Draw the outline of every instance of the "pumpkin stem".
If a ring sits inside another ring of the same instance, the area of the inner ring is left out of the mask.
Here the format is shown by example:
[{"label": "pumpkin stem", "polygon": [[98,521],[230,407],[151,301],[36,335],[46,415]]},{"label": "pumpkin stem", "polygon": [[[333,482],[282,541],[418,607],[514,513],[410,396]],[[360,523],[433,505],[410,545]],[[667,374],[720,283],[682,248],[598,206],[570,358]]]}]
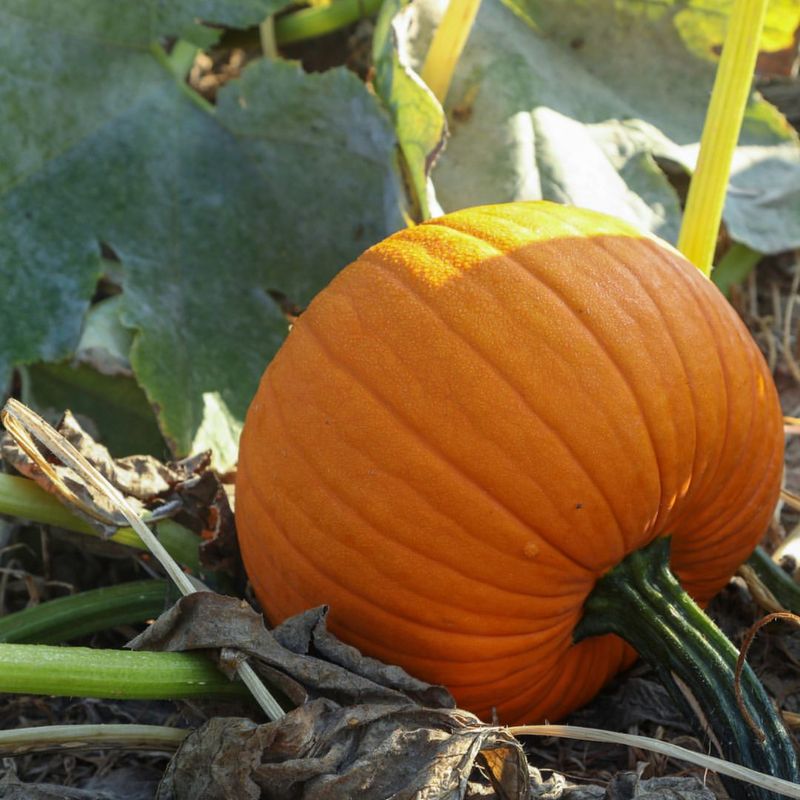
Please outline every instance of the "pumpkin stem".
[{"label": "pumpkin stem", "polygon": [[[800,778],[796,756],[791,739],[755,673],[746,664],[741,676],[741,695],[755,726],[748,725],[738,707],[735,690],[736,648],[687,594],[669,569],[669,539],[660,539],[629,556],[599,580],[586,602],[583,617],[575,632],[576,641],[592,636],[615,633],[628,642],[653,666],[677,703],[691,717],[695,717],[724,758],[769,774],[797,782]],[[727,778],[726,789],[735,800],[763,800],[777,798],[776,794]]]}]

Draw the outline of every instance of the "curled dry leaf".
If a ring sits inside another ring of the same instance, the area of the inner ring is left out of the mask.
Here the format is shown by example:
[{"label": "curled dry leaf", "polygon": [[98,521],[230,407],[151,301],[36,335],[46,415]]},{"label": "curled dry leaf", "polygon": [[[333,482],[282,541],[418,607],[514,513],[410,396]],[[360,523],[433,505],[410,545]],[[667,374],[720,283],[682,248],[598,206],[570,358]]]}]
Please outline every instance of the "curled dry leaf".
[{"label": "curled dry leaf", "polygon": [[[151,521],[172,517],[182,524],[199,532],[209,528],[217,535],[221,520],[231,524],[227,500],[217,477],[209,468],[210,454],[202,453],[180,461],[165,464],[150,456],[129,456],[114,460],[106,448],[86,433],[72,414],[67,410],[57,427],[58,431],[116,487],[123,493],[139,514]],[[60,464],[42,447],[37,453],[27,453],[7,432],[0,442],[0,452],[5,460],[21,473],[32,479],[100,531],[110,536],[119,527],[128,525],[126,520],[109,502],[79,479],[71,469]]]},{"label": "curled dry leaf", "polygon": [[129,645],[135,649],[181,650],[220,649],[223,668],[230,670],[232,649],[248,655],[255,670],[297,706],[282,719],[262,726],[243,719],[214,719],[189,738],[173,760],[160,789],[159,798],[343,798],[413,798],[423,792],[430,798],[467,798],[470,778],[484,775],[504,799],[516,800],[528,797],[527,764],[519,742],[503,730],[485,725],[473,715],[454,708],[452,697],[444,688],[423,683],[401,669],[361,655],[356,649],[342,643],[325,629],[326,607],[312,609],[290,619],[271,632],[265,629],[262,618],[240,600],[208,593],[197,593],[183,598]]},{"label": "curled dry leaf", "polygon": [[502,729],[486,727],[469,713],[448,709],[430,709],[413,704],[366,704],[344,707],[324,698],[297,708],[279,721],[259,726],[249,720],[216,718],[188,738],[169,766],[157,796],[159,800],[249,798],[328,800],[357,797],[363,800],[380,800],[423,797],[432,799],[480,797],[476,783],[480,770],[499,799],[522,800],[529,797],[527,764],[519,742]]},{"label": "curled dry leaf", "polygon": [[228,654],[228,650],[236,650],[250,658],[253,667],[269,683],[278,688],[295,706],[319,698],[330,699],[343,707],[363,703],[378,704],[416,704],[439,708],[453,708],[455,704],[447,689],[419,681],[401,669],[361,655],[356,649],[341,642],[325,629],[326,607],[311,609],[287,620],[272,631],[265,629],[262,617],[241,600],[208,592],[198,592],[182,598],[145,631],[128,644],[132,649],[172,651],[207,649],[223,651],[222,666],[231,675],[233,660]]},{"label": "curled dry leaf", "polygon": [[520,743],[506,730],[484,724],[472,714],[455,708],[447,690],[416,680],[401,669],[364,656],[326,631],[326,607],[314,608],[292,618],[270,632],[265,629],[261,617],[240,600],[208,593],[198,593],[183,598],[129,645],[136,649],[221,649],[223,664],[233,648],[248,654],[254,668],[297,705],[280,720],[262,725],[245,718],[214,718],[188,737],[172,760],[158,789],[157,800],[220,800],[233,797],[245,800],[334,800],[356,797],[360,800],[479,800],[524,800],[533,799],[598,800],[602,797],[649,800],[709,800],[714,796],[694,778],[667,778],[644,781],[635,773],[622,773],[607,786],[572,786],[563,776],[529,767]]}]

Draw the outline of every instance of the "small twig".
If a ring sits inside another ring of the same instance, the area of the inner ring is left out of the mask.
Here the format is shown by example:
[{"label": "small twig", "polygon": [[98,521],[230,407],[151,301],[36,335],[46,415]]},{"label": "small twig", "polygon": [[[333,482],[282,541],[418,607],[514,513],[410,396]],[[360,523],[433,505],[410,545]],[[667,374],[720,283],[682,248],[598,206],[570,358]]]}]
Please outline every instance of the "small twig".
[{"label": "small twig", "polygon": [[[162,566],[184,596],[196,592],[194,584],[174,560],[155,535],[144,523],[119,490],[97,471],[84,456],[46,422],[23,404],[13,398],[8,400],[2,412],[2,421],[8,431],[27,454],[43,469],[52,471],[33,440],[32,436],[75,472],[88,484],[111,500]],[[270,720],[277,720],[284,715],[283,709],[271,695],[247,662],[243,661],[236,671]]]},{"label": "small twig", "polygon": [[74,725],[41,726],[0,731],[0,757],[52,751],[68,751],[105,748],[135,750],[149,750],[174,752],[192,730],[163,726],[127,724],[86,724]]},{"label": "small twig", "polygon": [[771,613],[783,610],[783,606],[753,568],[746,563],[739,566],[737,573],[745,582],[749,591],[753,598],[760,607]]},{"label": "small twig", "polygon": [[786,490],[781,490],[780,495],[781,500],[787,504],[787,505],[796,510],[800,510],[800,496]]},{"label": "small twig", "polygon": [[760,316],[758,309],[758,285],[756,272],[754,271],[747,276],[747,301],[749,305],[750,315],[753,318]]},{"label": "small twig", "polygon": [[788,611],[776,611],[765,616],[749,628],[744,638],[737,661],[734,680],[734,687],[737,703],[741,713],[748,725],[761,742],[766,741],[766,735],[756,724],[748,710],[742,696],[740,684],[742,671],[746,662],[746,657],[753,640],[760,629],[776,619],[783,619],[800,625],[800,616]]},{"label": "small twig", "polygon": [[[795,564],[800,564],[800,524],[797,524],[776,548],[772,557],[775,562],[780,564],[784,559],[789,558],[793,560]],[[800,498],[793,494],[789,494],[791,501],[786,501],[789,506],[796,510],[800,510]]]},{"label": "small twig", "polygon": [[679,746],[644,736],[573,726],[544,724],[509,727],[508,732],[515,736],[530,735],[617,744],[661,754],[684,761],[789,797],[800,798],[800,785],[715,757],[695,752]]},{"label": "small twig", "polygon": [[782,716],[787,727],[794,729],[800,728],[800,714],[795,712],[787,711],[783,711]]}]

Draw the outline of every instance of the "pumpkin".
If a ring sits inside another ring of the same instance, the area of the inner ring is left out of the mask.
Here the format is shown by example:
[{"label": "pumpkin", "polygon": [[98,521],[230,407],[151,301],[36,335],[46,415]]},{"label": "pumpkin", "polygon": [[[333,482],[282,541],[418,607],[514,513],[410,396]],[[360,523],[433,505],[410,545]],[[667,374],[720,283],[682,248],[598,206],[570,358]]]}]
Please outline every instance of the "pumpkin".
[{"label": "pumpkin", "polygon": [[543,202],[521,202],[462,210],[392,235],[343,270],[301,315],[262,380],[243,427],[237,483],[237,524],[244,561],[259,600],[273,624],[312,605],[329,604],[331,629],[362,651],[449,687],[462,707],[506,723],[555,720],[589,700],[634,654],[620,638],[607,634],[575,641],[586,603],[599,580],[631,555],[669,536],[671,566],[688,592],[701,604],[713,597],[751,552],[766,528],[779,491],[783,446],[781,410],[768,369],[747,330],[711,282],[667,244],[605,215]]}]

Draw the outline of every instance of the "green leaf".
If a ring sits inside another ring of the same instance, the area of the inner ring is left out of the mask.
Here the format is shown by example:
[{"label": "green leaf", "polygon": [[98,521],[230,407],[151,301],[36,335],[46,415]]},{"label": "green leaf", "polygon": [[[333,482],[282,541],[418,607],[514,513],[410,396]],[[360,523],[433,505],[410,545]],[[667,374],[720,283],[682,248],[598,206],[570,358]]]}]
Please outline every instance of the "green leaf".
[{"label": "green leaf", "polygon": [[[99,242],[109,245],[123,263],[122,323],[135,332],[131,358],[135,376],[158,413],[162,431],[178,453],[187,452],[210,416],[240,423],[264,367],[282,340],[288,327],[269,292],[276,289],[303,305],[341,268],[371,244],[403,225],[405,204],[395,156],[396,138],[379,103],[355,76],[343,69],[310,76],[287,62],[256,61],[219,93],[217,108],[209,107],[173,76],[160,48],[141,44],[145,33],[166,28],[162,19],[145,26],[135,10],[144,4],[85,0],[77,5],[28,0],[18,4],[26,15],[0,11],[0,64],[4,65],[0,95],[9,125],[0,145],[0,267],[5,289],[0,298],[5,335],[0,342],[0,376],[13,364],[64,359],[75,349],[82,319],[101,269]],[[224,4],[169,3],[171,25],[185,20],[190,7],[201,16]]]},{"label": "green leaf", "polygon": [[[693,169],[715,67],[710,55],[718,42],[719,14],[696,1],[673,0],[662,3],[604,0],[484,0],[445,104],[452,135],[432,174],[439,202],[447,210],[476,204],[543,197],[605,211],[676,241],[680,218],[678,197],[656,163],[663,158],[689,170]],[[735,158],[724,218],[732,238],[766,254],[800,246],[800,142],[778,111],[755,95],[749,104],[741,142]],[[406,59],[419,64],[443,8],[440,0],[416,0]],[[687,20],[693,20],[691,50],[687,48]],[[715,23],[704,27],[695,23],[706,17]]]},{"label": "green leaf", "polygon": [[54,423],[67,408],[79,416],[90,419],[96,430],[92,431],[109,449],[113,456],[121,457],[132,454],[149,454],[161,459],[167,457],[168,451],[157,425],[154,413],[143,392],[132,377],[105,375],[84,364],[71,363],[39,364],[22,368],[22,400]]},{"label": "green leaf", "polygon": [[393,120],[414,200],[417,219],[424,219],[441,212],[433,197],[429,177],[436,157],[444,145],[446,123],[443,109],[437,99],[407,62],[405,38],[408,34],[408,21],[412,11],[407,0],[384,0],[376,23],[372,49],[375,72],[373,81],[376,92],[389,110]]},{"label": "green leaf", "polygon": [[[71,39],[87,37],[111,47],[124,45],[146,47],[164,35],[184,36],[199,44],[190,32],[197,34],[200,20],[236,28],[251,27],[289,4],[286,0],[165,0],[73,0],[63,3],[46,0],[4,0],[0,14],[4,28],[21,26],[37,30],[42,40],[69,45]],[[47,55],[39,52],[30,55],[40,57]],[[63,54],[60,48],[51,57]]]}]

